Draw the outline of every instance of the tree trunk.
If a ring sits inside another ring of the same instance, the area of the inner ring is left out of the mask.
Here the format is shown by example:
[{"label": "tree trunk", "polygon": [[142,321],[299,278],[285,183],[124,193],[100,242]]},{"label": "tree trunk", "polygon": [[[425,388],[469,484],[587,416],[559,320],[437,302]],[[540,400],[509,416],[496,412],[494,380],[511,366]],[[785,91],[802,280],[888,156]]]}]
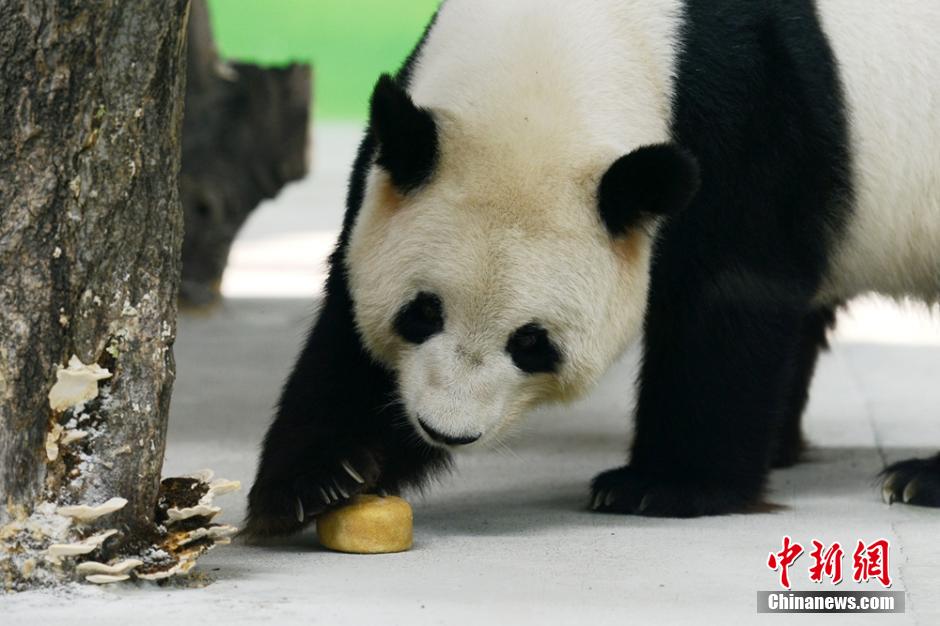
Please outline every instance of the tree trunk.
[{"label": "tree trunk", "polygon": [[[82,527],[77,539],[106,526],[120,531],[108,544],[108,554],[129,549],[152,534],[174,370],[173,353],[183,220],[178,192],[188,0],[6,0],[0,3],[0,308],[0,543],[13,544],[15,529],[1,527],[17,521],[21,531],[27,518],[66,505],[98,505],[114,497],[127,499],[126,507]],[[63,389],[55,411],[49,396],[58,374],[65,380],[90,381],[91,395]],[[0,571],[8,584],[29,576],[35,566],[21,561]],[[109,377],[92,368],[61,372],[74,355],[81,364],[108,369]]]},{"label": "tree trunk", "polygon": [[221,280],[235,236],[251,213],[264,199],[275,197],[286,183],[303,178],[307,171],[307,144],[311,97],[311,71],[309,66],[294,64],[276,68],[264,68],[249,64],[222,62],[214,45],[206,0],[193,0],[189,28],[188,75],[182,154],[181,193],[185,225],[182,274],[181,303],[189,308],[209,307],[219,301]]}]

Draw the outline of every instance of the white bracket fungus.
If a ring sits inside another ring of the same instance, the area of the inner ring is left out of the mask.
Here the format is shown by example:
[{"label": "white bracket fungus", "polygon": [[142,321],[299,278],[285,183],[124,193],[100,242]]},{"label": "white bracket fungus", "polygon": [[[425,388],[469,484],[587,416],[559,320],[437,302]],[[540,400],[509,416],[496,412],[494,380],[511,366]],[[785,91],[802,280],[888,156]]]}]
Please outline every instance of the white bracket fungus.
[{"label": "white bracket fungus", "polygon": [[212,526],[205,528],[200,528],[187,532],[180,541],[178,545],[185,546],[200,539],[207,538],[211,539],[216,544],[225,544],[230,543],[230,539],[238,532],[238,528],[228,525],[221,525],[217,526]]},{"label": "white bracket fungus", "polygon": [[195,565],[202,552],[197,551],[178,555],[179,560],[172,568],[148,573],[142,573],[136,574],[136,577],[143,580],[156,581],[167,579],[174,576],[188,573]]},{"label": "white bracket fungus", "polygon": [[51,463],[58,458],[60,446],[67,446],[88,436],[88,432],[80,430],[72,429],[67,430],[55,422],[46,436],[45,443],[45,450],[47,458]]},{"label": "white bracket fungus", "polygon": [[48,547],[47,552],[50,556],[57,557],[63,557],[83,555],[92,552],[103,544],[105,540],[119,531],[112,529],[91,536],[78,542],[67,544],[53,544]]},{"label": "white bracket fungus", "polygon": [[[155,553],[160,554],[152,563],[145,559],[145,564],[132,574],[138,579],[156,581],[188,573],[195,565],[200,556],[215,546],[229,543],[238,529],[230,525],[211,525],[211,519],[222,509],[212,504],[215,497],[238,490],[240,482],[221,479],[213,480],[214,474],[209,469],[185,476],[165,479],[161,484],[160,504],[164,506],[165,534],[161,542],[154,546]],[[172,560],[167,564],[167,556]]]},{"label": "white bracket fungus", "polygon": [[80,522],[90,522],[121,509],[129,502],[123,498],[116,497],[111,499],[104,503],[96,506],[79,505],[71,506],[58,507],[57,514],[73,518]]},{"label": "white bracket fungus", "polygon": [[59,368],[56,373],[57,382],[53,386],[48,395],[50,406],[54,411],[63,411],[96,398],[98,394],[98,381],[112,377],[110,371],[100,367],[96,364],[86,365],[76,356],[72,356],[67,368]]},{"label": "white bracket fungus", "polygon": [[[131,552],[123,552],[130,546],[113,544],[114,551],[104,554],[105,541],[119,532],[114,529],[104,530],[83,538],[82,524],[90,523],[125,507],[129,502],[118,496],[100,504],[60,506],[50,502],[39,505],[29,518],[24,512],[12,522],[0,529],[0,552],[4,540],[16,538],[23,550],[17,560],[21,577],[55,580],[65,572],[72,572],[87,583],[110,584],[133,579],[155,581],[188,574],[196,565],[199,557],[216,546],[229,543],[238,529],[231,525],[211,524],[211,518],[221,509],[213,504],[213,498],[240,489],[239,482],[214,478],[211,471],[203,471],[186,477],[163,479],[158,498],[154,543],[145,547],[136,546]],[[76,430],[77,419],[54,429],[53,444],[71,443],[83,437],[83,431]]]},{"label": "white bracket fungus", "polygon": [[181,509],[171,508],[167,510],[167,516],[171,522],[180,521],[195,517],[205,517],[210,519],[222,511],[221,507],[211,506],[205,505],[201,503],[195,506]]},{"label": "white bracket fungus", "polygon": [[59,451],[59,441],[63,432],[63,428],[58,424],[53,424],[45,439],[45,450],[48,460],[51,462],[55,461],[58,457]]},{"label": "white bracket fungus", "polygon": [[86,581],[96,584],[111,584],[125,581],[129,579],[130,575],[110,575],[99,574],[95,575],[90,575],[85,577]]},{"label": "white bracket fungus", "polygon": [[110,565],[93,561],[88,561],[81,563],[76,566],[76,573],[83,575],[96,575],[119,576],[127,574],[135,568],[143,564],[143,561],[136,559],[126,559]]},{"label": "white bracket fungus", "polygon": [[211,470],[203,470],[185,477],[208,483],[209,490],[200,499],[198,503],[194,506],[183,508],[172,507],[167,510],[167,516],[171,522],[180,521],[194,517],[205,517],[211,519],[223,509],[212,504],[215,497],[239,490],[241,486],[240,482],[221,479],[212,481],[214,474]]}]

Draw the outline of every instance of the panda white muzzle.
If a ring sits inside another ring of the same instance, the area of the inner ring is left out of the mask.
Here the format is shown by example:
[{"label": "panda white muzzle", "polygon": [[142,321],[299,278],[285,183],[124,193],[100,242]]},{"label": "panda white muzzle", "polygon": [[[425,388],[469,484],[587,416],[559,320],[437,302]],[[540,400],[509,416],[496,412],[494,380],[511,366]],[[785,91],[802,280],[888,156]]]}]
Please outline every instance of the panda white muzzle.
[{"label": "panda white muzzle", "polygon": [[468,445],[477,441],[482,437],[482,432],[474,435],[459,436],[449,435],[441,432],[428,425],[425,421],[418,417],[417,420],[421,428],[428,437],[434,441],[441,444],[451,446],[459,446]]}]

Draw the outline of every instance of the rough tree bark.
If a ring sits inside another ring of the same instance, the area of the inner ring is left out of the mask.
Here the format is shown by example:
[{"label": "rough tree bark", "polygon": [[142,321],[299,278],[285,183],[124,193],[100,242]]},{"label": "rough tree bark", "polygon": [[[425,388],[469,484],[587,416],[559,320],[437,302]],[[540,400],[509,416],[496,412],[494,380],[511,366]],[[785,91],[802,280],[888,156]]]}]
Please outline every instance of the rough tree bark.
[{"label": "rough tree bark", "polygon": [[[20,531],[41,505],[96,505],[116,496],[129,501],[119,511],[86,525],[68,537],[77,540],[104,526],[120,530],[108,543],[107,555],[130,549],[152,535],[174,371],[173,353],[183,220],[178,192],[188,0],[93,0],[5,0],[0,3],[0,513],[0,544],[22,552],[30,546],[14,546],[16,528],[2,526],[16,522]],[[98,381],[98,397],[80,405],[52,411],[48,395],[59,371],[74,355],[84,364],[105,367],[112,376]],[[0,572],[9,587],[43,564],[21,562]]]},{"label": "rough tree bark", "polygon": [[193,0],[190,17],[186,101],[183,135],[181,189],[185,226],[184,232],[181,304],[190,307],[205,307],[216,303],[220,296],[219,288],[232,243],[244,222],[261,201],[275,196],[286,183],[302,178],[307,172],[307,144],[311,97],[311,72],[309,66],[296,64],[273,68],[264,68],[249,64],[222,62],[214,45],[206,0]]}]

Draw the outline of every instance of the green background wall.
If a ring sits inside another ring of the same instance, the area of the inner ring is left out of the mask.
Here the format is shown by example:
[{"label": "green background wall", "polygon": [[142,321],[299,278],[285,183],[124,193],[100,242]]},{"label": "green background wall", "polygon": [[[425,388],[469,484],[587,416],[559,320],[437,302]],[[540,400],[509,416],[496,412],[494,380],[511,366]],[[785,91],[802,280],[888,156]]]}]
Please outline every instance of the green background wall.
[{"label": "green background wall", "polygon": [[314,63],[315,79],[314,117],[319,120],[364,120],[371,89],[380,72],[396,70],[418,40],[437,5],[439,0],[209,0],[216,41],[223,56],[267,65],[298,61]]}]

